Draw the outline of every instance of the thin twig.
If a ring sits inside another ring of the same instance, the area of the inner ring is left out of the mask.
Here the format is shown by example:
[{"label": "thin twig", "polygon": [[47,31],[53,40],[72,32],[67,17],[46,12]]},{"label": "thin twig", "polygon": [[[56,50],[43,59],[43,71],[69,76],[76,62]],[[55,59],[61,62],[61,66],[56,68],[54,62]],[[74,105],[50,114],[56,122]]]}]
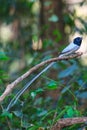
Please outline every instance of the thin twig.
[{"label": "thin twig", "polygon": [[2,102],[8,94],[10,94],[14,87],[19,83],[26,78],[32,73],[34,72],[41,67],[52,62],[57,62],[58,61],[72,59],[78,57],[82,55],[82,53],[78,53],[68,56],[62,57],[58,58],[60,57],[52,58],[50,59],[42,62],[33,67],[24,74],[16,79],[15,81],[10,84],[8,84],[5,90],[1,96],[0,97],[0,102]]}]

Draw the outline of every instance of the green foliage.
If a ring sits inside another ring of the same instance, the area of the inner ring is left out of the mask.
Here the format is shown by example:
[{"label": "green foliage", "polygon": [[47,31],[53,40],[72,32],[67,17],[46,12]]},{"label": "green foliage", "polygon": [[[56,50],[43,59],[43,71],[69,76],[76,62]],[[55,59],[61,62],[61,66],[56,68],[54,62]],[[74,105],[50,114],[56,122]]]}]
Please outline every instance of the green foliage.
[{"label": "green foliage", "polygon": [[[34,83],[31,86],[20,98],[15,105],[10,108],[9,113],[6,109],[11,100],[20,89],[28,82],[36,76],[40,69],[36,72],[31,75],[16,87],[12,93],[4,100],[1,106],[0,113],[0,130],[6,130],[10,129],[14,130],[18,129],[35,130],[49,130],[56,121],[62,118],[69,118],[76,117],[87,116],[86,107],[83,101],[87,100],[87,67],[82,67],[78,60],[73,59],[73,60],[58,62],[44,74]],[[49,30],[50,25],[43,24],[46,19],[51,23],[56,24],[60,22],[60,17],[56,15],[52,9],[48,11],[52,14],[47,18],[40,19],[43,21],[41,25],[43,25],[41,30],[36,28],[35,23],[38,27],[40,24],[36,18],[39,18],[40,14],[37,13],[38,11],[34,13],[33,9],[38,7],[34,6],[34,5],[37,0],[10,0],[8,1],[4,0],[0,0],[0,21],[1,23],[5,22],[7,26],[16,19],[18,19],[20,24],[18,32],[19,38],[8,42],[9,43],[4,43],[0,41],[0,49],[5,51],[0,51],[0,96],[5,89],[6,85],[13,81],[18,77],[27,71],[28,69],[46,59],[53,57],[53,53],[58,55],[58,51],[62,50],[66,45],[60,45],[60,40],[63,40],[66,36],[62,34],[60,28],[53,28],[52,35],[46,34],[50,36],[45,38],[44,39],[43,31],[45,32]],[[70,32],[67,31],[69,35],[72,33],[79,32],[80,34],[87,33],[87,25],[86,21],[81,18],[77,17],[75,10],[72,12],[68,12],[66,11],[62,18],[65,28],[66,26],[70,27]],[[42,50],[33,50],[32,45],[32,39],[36,43],[41,35],[43,39],[43,46]],[[64,130],[72,130],[76,129],[79,130],[81,127],[81,125],[74,125],[67,128],[64,128]],[[51,1],[46,1],[42,3],[46,8],[46,9],[52,5]],[[75,25],[75,20],[79,20],[79,21],[84,27],[80,28]],[[10,15],[10,12],[14,10],[15,13]],[[81,2],[80,5],[87,4]],[[16,35],[16,25],[14,29]],[[53,42],[52,36],[55,37]],[[44,14],[44,12],[41,13]],[[63,9],[59,10],[60,11]]]},{"label": "green foliage", "polygon": [[9,59],[4,52],[0,52],[0,61],[5,61]]},{"label": "green foliage", "polygon": [[58,17],[57,16],[53,14],[48,20],[52,22],[57,22],[58,21]]},{"label": "green foliage", "polygon": [[4,52],[0,52],[0,64],[1,62],[0,68],[1,66],[0,71],[0,85],[4,84],[3,83],[3,79],[4,80],[8,79],[8,77],[6,73],[2,68],[2,67],[4,64],[5,63],[9,60],[9,57],[7,56],[6,55]]},{"label": "green foliage", "polygon": [[6,112],[8,111],[3,111],[3,112],[0,116],[1,120],[3,118],[9,117],[7,118],[12,119],[12,113]]},{"label": "green foliage", "polygon": [[69,118],[77,116],[77,117],[80,116],[80,112],[77,110],[72,108],[74,107],[71,106],[66,106],[66,108],[67,110],[65,115],[63,116],[67,118],[68,117]]},{"label": "green foliage", "polygon": [[54,81],[50,81],[50,82],[47,87],[47,88],[51,90],[52,88],[52,90],[57,89],[57,83]]},{"label": "green foliage", "polygon": [[56,38],[55,41],[58,42],[62,39],[62,36],[59,30],[57,29],[56,28],[53,32],[53,35],[57,37]]}]

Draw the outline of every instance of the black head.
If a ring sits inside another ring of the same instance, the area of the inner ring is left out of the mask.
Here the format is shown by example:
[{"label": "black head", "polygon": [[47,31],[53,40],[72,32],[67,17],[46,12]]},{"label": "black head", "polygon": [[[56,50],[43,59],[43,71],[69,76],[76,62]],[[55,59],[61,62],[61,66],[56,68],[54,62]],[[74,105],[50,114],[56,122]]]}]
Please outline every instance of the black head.
[{"label": "black head", "polygon": [[76,37],[73,41],[73,43],[79,46],[80,46],[82,41],[82,37]]}]

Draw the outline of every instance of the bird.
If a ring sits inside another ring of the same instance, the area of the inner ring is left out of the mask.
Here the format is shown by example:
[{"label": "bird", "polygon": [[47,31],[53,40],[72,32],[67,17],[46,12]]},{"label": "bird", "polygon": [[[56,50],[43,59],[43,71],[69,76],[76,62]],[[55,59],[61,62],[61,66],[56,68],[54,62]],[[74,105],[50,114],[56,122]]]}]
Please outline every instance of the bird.
[{"label": "bird", "polygon": [[59,58],[65,56],[69,55],[76,52],[80,47],[82,42],[82,37],[77,37],[72,41],[74,42],[72,42],[64,49],[63,50],[59,55]]},{"label": "bird", "polygon": [[[57,62],[53,62],[51,63],[46,67],[39,73],[30,81],[19,91],[18,92],[10,102],[7,107],[6,109],[8,112],[10,108],[15,104],[16,104],[16,103],[19,98],[30,86],[33,82],[45,72],[52,66],[55,65],[53,64]],[[74,38],[73,42],[72,42],[64,49],[63,50],[59,55],[58,57],[60,58],[65,56],[70,55],[74,53],[80,48],[82,41],[82,37],[77,37],[75,38]]]}]

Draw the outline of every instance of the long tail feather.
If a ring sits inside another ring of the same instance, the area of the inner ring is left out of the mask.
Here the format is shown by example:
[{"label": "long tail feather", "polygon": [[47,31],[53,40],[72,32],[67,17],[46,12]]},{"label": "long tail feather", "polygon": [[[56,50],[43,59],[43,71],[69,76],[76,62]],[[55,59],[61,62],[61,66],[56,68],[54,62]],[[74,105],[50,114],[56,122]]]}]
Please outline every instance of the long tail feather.
[{"label": "long tail feather", "polygon": [[15,105],[20,96],[29,88],[31,84],[45,72],[56,62],[53,62],[51,63],[38,74],[30,81],[18,92],[10,102],[6,109],[6,111],[9,111],[10,108]]}]

